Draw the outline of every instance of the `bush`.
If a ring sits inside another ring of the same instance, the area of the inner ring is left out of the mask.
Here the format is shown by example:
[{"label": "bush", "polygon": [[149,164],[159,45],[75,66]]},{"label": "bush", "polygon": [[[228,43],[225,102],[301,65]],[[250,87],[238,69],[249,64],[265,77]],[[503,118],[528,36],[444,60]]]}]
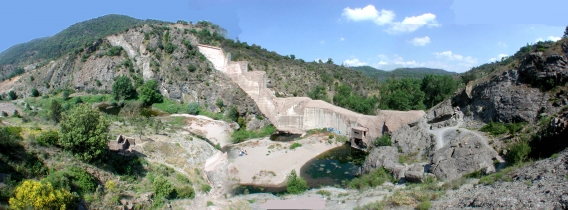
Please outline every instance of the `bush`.
[{"label": "bush", "polygon": [[206,184],[202,184],[201,187],[201,191],[207,193],[211,190],[211,186]]},{"label": "bush", "polygon": [[33,97],[37,97],[41,95],[40,94],[38,90],[36,88],[32,88],[31,92],[31,96]]},{"label": "bush", "polygon": [[75,191],[79,192],[79,194],[82,194],[91,193],[95,191],[97,184],[95,178],[84,169],[82,168],[76,167],[72,167],[68,169],[69,173],[69,174],[72,178],[72,186],[77,189]]},{"label": "bush", "polygon": [[303,145],[297,142],[294,142],[290,147],[291,151],[292,150],[294,149],[302,146]]},{"label": "bush", "polygon": [[154,103],[160,103],[163,101],[163,97],[160,93],[158,89],[158,83],[154,80],[149,80],[141,86],[140,91],[140,98],[143,102],[143,103],[147,105],[151,105]]},{"label": "bush", "polygon": [[10,91],[9,91],[8,95],[11,101],[12,100],[16,100],[18,98],[16,93],[12,90]]},{"label": "bush", "polygon": [[348,183],[348,187],[354,189],[358,189],[360,190],[374,187],[382,185],[385,182],[390,182],[394,181],[394,179],[390,173],[389,171],[382,167],[378,169],[373,171],[369,173],[359,177],[352,180]]},{"label": "bush", "polygon": [[50,145],[58,145],[59,137],[59,133],[56,131],[53,130],[51,131],[44,132],[37,138],[37,142],[40,144],[45,146]]},{"label": "bush", "polygon": [[487,132],[494,136],[500,135],[508,132],[508,130],[506,126],[502,123],[496,123],[492,121],[490,121],[490,123],[484,126],[480,129],[480,131]]},{"label": "bush", "polygon": [[332,193],[326,190],[319,190],[315,193],[318,194],[319,194],[323,196],[330,196],[331,194]]},{"label": "bush", "polygon": [[134,98],[136,94],[136,91],[133,86],[131,81],[128,77],[123,75],[116,78],[113,84],[112,88],[113,96],[115,100],[122,100]]},{"label": "bush", "polygon": [[188,114],[195,115],[199,114],[200,105],[196,102],[192,102],[188,104],[187,109]]},{"label": "bush", "polygon": [[85,104],[81,104],[69,112],[69,114],[64,115],[60,125],[60,144],[64,149],[72,152],[75,156],[84,161],[90,162],[95,161],[101,158],[106,154],[107,148],[107,142],[109,127],[110,123],[97,111]]},{"label": "bush", "polygon": [[185,186],[181,188],[178,188],[175,190],[176,198],[186,199],[187,198],[193,199],[195,197],[195,193],[193,188],[189,186]]},{"label": "bush", "polygon": [[382,135],[380,138],[378,136],[375,141],[375,146],[390,146],[392,145],[391,136],[387,134]]},{"label": "bush", "polygon": [[69,191],[62,189],[54,189],[50,183],[43,183],[38,181],[30,180],[24,180],[21,185],[16,188],[14,197],[9,199],[9,203],[12,208],[19,209],[26,209],[30,208],[37,209],[70,209],[73,207],[74,197]]},{"label": "bush", "polygon": [[292,170],[290,175],[288,176],[286,188],[287,192],[293,194],[300,194],[306,191],[308,188],[306,180],[305,180],[297,175],[295,170]]},{"label": "bush", "polygon": [[527,158],[531,151],[531,148],[528,142],[528,141],[523,139],[519,142],[513,144],[508,147],[509,152],[508,150],[506,157],[507,161],[512,164],[515,164],[523,162],[528,159]]},{"label": "bush", "polygon": [[66,101],[69,99],[70,91],[68,90],[63,90],[62,97],[63,100]]},{"label": "bush", "polygon": [[117,56],[121,54],[121,51],[124,49],[120,46],[114,46],[109,49],[109,51],[105,54],[108,56]]},{"label": "bush", "polygon": [[427,210],[431,208],[431,202],[427,200],[425,201],[424,201],[417,205],[419,206],[415,207],[420,210]]},{"label": "bush", "polygon": [[51,103],[50,104],[49,113],[51,120],[56,121],[54,122],[58,123],[61,121],[61,117],[62,107],[58,100],[52,99]]},{"label": "bush", "polygon": [[157,198],[163,198],[167,199],[171,196],[174,191],[174,189],[172,185],[167,179],[162,176],[157,176],[154,180],[152,184],[154,195]]}]

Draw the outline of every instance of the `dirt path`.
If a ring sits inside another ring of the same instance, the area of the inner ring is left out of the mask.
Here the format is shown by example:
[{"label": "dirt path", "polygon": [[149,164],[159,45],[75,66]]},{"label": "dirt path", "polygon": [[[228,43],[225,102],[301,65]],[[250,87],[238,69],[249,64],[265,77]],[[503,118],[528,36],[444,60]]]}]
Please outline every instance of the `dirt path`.
[{"label": "dirt path", "polygon": [[206,138],[211,141],[215,145],[220,144],[221,147],[232,144],[230,138],[231,133],[235,130],[230,123],[223,121],[219,120],[215,120],[205,116],[184,114],[173,114],[172,117],[184,117],[188,118],[188,123],[185,127],[192,133]]}]

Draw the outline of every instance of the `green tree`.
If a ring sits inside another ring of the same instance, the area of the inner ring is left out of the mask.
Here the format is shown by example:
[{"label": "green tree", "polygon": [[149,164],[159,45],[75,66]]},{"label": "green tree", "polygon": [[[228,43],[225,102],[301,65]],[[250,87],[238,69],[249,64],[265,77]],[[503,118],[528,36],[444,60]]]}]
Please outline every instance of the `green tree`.
[{"label": "green tree", "polygon": [[566,38],[568,37],[568,26],[566,26],[563,37]]},{"label": "green tree", "polygon": [[425,95],[424,100],[424,104],[429,108],[448,98],[456,91],[457,87],[457,83],[451,76],[447,75],[426,75],[423,79],[421,85],[421,89]]},{"label": "green tree", "polygon": [[380,89],[381,95],[381,100],[380,105],[381,109],[405,110],[422,110],[426,108],[423,103],[424,97],[424,92],[420,88],[420,80],[409,78],[405,78],[401,79],[387,79]]},{"label": "green tree", "polygon": [[8,95],[11,101],[12,100],[16,100],[18,98],[16,93],[12,90],[10,91],[9,91]]},{"label": "green tree", "polygon": [[106,154],[107,148],[107,142],[110,122],[98,113],[99,112],[84,104],[80,104],[69,112],[68,114],[64,114],[60,126],[60,144],[64,149],[72,152],[77,157],[82,160],[89,162],[93,162],[102,158]]},{"label": "green tree", "polygon": [[56,131],[52,130],[52,131],[43,132],[37,139],[37,141],[39,144],[47,146],[48,145],[58,145],[59,135],[60,134]]},{"label": "green tree", "polygon": [[292,170],[290,175],[289,175],[287,179],[287,183],[286,188],[288,193],[295,194],[300,194],[307,190],[308,188],[306,180],[298,176],[297,175],[295,170]]},{"label": "green tree", "polygon": [[150,105],[154,103],[160,103],[163,101],[163,97],[160,93],[158,87],[158,83],[154,80],[150,80],[145,83],[145,84],[141,86],[139,95],[141,100],[142,100],[145,105]]},{"label": "green tree", "polygon": [[31,92],[31,96],[33,97],[37,97],[41,94],[39,92],[36,88],[32,88]]},{"label": "green tree", "polygon": [[52,99],[50,106],[49,113],[51,120],[56,121],[54,122],[58,123],[61,121],[61,117],[62,107],[58,100]]},{"label": "green tree", "polygon": [[328,58],[327,62],[326,60],[326,64],[333,64],[333,60],[331,58]]},{"label": "green tree", "polygon": [[327,93],[325,87],[321,85],[317,85],[311,91],[307,93],[308,97],[315,100],[321,100],[329,102],[329,97],[328,99]]},{"label": "green tree", "polygon": [[9,199],[9,203],[12,208],[17,209],[71,209],[74,201],[74,197],[69,191],[62,189],[54,189],[50,183],[44,183],[39,181],[31,180],[24,180],[21,185],[16,188],[14,197]]},{"label": "green tree", "polygon": [[131,99],[131,98],[135,97],[136,93],[136,90],[135,90],[129,77],[123,75],[116,78],[115,82],[113,84],[112,89],[113,93],[113,97],[117,100]]}]

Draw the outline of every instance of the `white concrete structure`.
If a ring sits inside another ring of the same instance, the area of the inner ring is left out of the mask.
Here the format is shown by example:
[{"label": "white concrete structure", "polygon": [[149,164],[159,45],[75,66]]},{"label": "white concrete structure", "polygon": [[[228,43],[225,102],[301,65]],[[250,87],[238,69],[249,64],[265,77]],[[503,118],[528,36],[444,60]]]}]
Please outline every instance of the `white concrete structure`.
[{"label": "white concrete structure", "polygon": [[390,131],[394,131],[402,125],[412,122],[423,116],[425,112],[421,110],[417,111],[401,111],[381,110],[377,116],[364,115],[339,107],[330,104],[320,100],[314,100],[304,97],[277,98],[272,90],[266,87],[267,77],[265,71],[248,71],[248,63],[243,61],[236,62],[230,61],[230,55],[226,55],[221,48],[204,45],[198,45],[199,50],[208,60],[212,62],[215,68],[228,76],[246,92],[256,103],[260,110],[272,123],[280,131],[294,133],[304,133],[305,130],[323,128],[332,128],[341,134],[349,136],[352,127],[364,127],[369,128],[369,137],[373,138],[382,136],[383,126],[386,125]]}]

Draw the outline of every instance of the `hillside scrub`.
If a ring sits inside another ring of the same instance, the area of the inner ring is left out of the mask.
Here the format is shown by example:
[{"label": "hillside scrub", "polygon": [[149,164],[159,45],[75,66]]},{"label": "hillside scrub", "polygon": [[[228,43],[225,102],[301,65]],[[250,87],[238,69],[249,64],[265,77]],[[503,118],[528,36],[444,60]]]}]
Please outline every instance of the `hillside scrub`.
[{"label": "hillside scrub", "polygon": [[306,191],[308,188],[307,182],[302,177],[298,176],[295,170],[292,170],[290,174],[287,179],[286,189],[288,193],[293,194],[300,194]]}]

